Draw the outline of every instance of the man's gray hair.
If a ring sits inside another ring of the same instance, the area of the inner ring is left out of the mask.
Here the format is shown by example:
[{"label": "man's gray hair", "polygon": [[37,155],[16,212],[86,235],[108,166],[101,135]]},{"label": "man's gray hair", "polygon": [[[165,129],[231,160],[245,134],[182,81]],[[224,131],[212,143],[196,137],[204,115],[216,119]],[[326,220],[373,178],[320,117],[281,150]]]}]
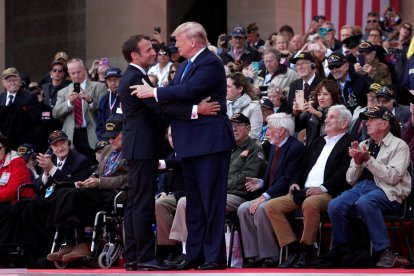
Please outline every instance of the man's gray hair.
[{"label": "man's gray hair", "polygon": [[187,38],[192,38],[197,39],[205,48],[208,44],[207,33],[202,25],[196,22],[185,22],[177,27],[171,35],[171,36],[176,37],[178,34],[183,33],[185,34]]},{"label": "man's gray hair", "polygon": [[292,116],[288,114],[284,113],[274,113],[276,114],[268,115],[267,120],[268,124],[274,128],[283,128],[287,130],[290,136],[294,135],[295,125],[294,120]]},{"label": "man's gray hair", "polygon": [[335,111],[339,113],[339,117],[340,121],[345,121],[346,119],[348,123],[347,127],[349,130],[352,119],[352,115],[350,111],[343,105],[334,105],[330,107],[328,112],[331,111]]}]

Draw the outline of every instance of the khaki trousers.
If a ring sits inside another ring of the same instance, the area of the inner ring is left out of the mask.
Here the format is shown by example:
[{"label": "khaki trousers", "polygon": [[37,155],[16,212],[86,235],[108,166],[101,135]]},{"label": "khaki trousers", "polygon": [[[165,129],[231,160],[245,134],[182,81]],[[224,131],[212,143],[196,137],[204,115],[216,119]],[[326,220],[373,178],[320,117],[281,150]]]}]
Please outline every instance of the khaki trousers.
[{"label": "khaki trousers", "polygon": [[[295,235],[287,218],[286,215],[300,207],[293,200],[291,194],[287,194],[287,195],[269,200],[265,207],[265,211],[270,221],[275,232],[280,246],[284,246],[292,242],[297,240]],[[302,204],[303,222],[303,231],[300,242],[308,245],[312,245],[315,243],[320,223],[320,214],[327,211],[328,203],[333,197],[327,193],[316,195],[306,198]]]}]

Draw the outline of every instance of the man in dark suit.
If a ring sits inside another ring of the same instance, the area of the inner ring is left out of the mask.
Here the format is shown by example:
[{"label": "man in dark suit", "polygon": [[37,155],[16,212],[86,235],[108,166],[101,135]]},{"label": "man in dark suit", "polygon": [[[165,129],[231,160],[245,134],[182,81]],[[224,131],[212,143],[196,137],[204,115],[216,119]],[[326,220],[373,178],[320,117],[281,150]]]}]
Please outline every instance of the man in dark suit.
[{"label": "man in dark suit", "polygon": [[[348,131],[352,116],[345,106],[341,105],[337,105],[330,108],[325,121],[325,128],[326,136],[317,138],[311,145],[305,157],[299,165],[299,168],[293,178],[288,194],[271,200],[265,205],[265,211],[273,227],[280,246],[288,246],[289,252],[289,257],[281,267],[289,267],[302,268],[307,266],[310,258],[313,253],[320,220],[321,213],[326,212],[329,201],[347,188],[346,183],[345,176],[350,160],[347,153],[350,142]],[[285,215],[299,208],[302,209],[304,219],[303,222],[303,232],[299,243]]]},{"label": "man in dark suit", "polygon": [[221,107],[217,116],[200,116],[195,120],[171,119],[172,134],[177,155],[182,158],[182,166],[188,205],[186,218],[188,231],[187,248],[187,258],[177,269],[225,269],[225,255],[224,230],[227,182],[231,150],[235,145],[234,139],[230,122],[226,114],[226,78],[223,65],[219,58],[206,48],[208,43],[206,32],[200,24],[193,22],[189,22],[179,25],[173,34],[176,38],[176,43],[181,55],[189,59],[179,66],[171,86],[154,89],[145,85],[139,86],[133,93],[142,98],[154,97],[161,103],[171,102],[181,105],[185,103],[198,104],[204,97],[210,97],[214,100],[219,102]]},{"label": "man in dark suit", "polygon": [[317,85],[321,80],[315,73],[316,67],[314,59],[312,55],[309,52],[297,53],[292,59],[290,63],[294,63],[296,66],[296,70],[300,78],[292,82],[290,85],[288,100],[289,107],[292,108],[295,97],[295,90],[304,90],[304,97],[306,101],[309,101],[309,97]]},{"label": "man in dark suit", "polygon": [[31,143],[37,145],[36,137],[30,137],[26,134],[32,133],[33,126],[41,124],[41,113],[36,102],[36,95],[29,92],[23,89],[20,75],[16,68],[11,67],[6,69],[2,73],[2,83],[6,90],[5,92],[0,93],[0,131],[7,136],[13,148],[17,148],[18,145],[24,143]]},{"label": "man in dark suit", "polygon": [[286,194],[292,179],[293,172],[297,169],[297,164],[300,163],[305,152],[305,146],[292,136],[295,128],[293,118],[288,114],[280,113],[270,115],[267,119],[268,123],[269,141],[270,139],[272,144],[270,152],[269,160],[265,175],[262,179],[247,177],[246,189],[250,192],[263,190],[264,192],[254,200],[242,203],[237,211],[238,216],[240,221],[243,243],[244,254],[247,259],[243,266],[246,267],[275,267],[278,262],[278,245],[273,231],[272,226],[265,213],[264,208],[269,200]]},{"label": "man in dark suit", "polygon": [[[161,117],[156,113],[161,113],[185,120],[189,120],[193,116],[197,116],[197,112],[191,113],[194,109],[201,113],[203,101],[195,103],[198,107],[191,102],[184,105],[170,104],[157,104],[154,99],[138,99],[131,91],[131,86],[150,82],[146,72],[149,66],[153,64],[156,55],[148,37],[141,35],[136,35],[129,38],[123,45],[123,55],[129,65],[121,79],[119,90],[124,117],[123,140],[123,156],[128,162],[130,168],[129,175],[129,187],[127,205],[125,212],[125,235],[126,245],[125,254],[127,270],[146,269],[167,269],[172,268],[161,263],[155,259],[154,250],[155,240],[152,225],[155,221],[155,200],[157,171],[160,149],[164,139],[164,132]],[[214,103],[208,103],[212,108],[205,112],[212,114],[214,109],[218,109],[221,107]],[[149,87],[152,92],[153,88]]]}]

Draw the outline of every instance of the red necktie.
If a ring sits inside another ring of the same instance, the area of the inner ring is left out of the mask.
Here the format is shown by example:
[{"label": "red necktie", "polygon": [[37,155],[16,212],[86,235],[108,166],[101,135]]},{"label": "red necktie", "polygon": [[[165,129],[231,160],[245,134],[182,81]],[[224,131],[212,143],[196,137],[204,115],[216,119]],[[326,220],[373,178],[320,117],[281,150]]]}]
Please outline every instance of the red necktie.
[{"label": "red necktie", "polygon": [[275,150],[272,160],[271,165],[270,163],[271,167],[269,173],[269,186],[271,186],[276,177],[275,175],[277,167],[277,162],[280,156],[281,150],[279,147],[276,147]]},{"label": "red necktie", "polygon": [[83,123],[82,103],[81,97],[80,99],[79,97],[75,99],[74,104],[74,109],[75,127],[77,128],[81,128]]}]

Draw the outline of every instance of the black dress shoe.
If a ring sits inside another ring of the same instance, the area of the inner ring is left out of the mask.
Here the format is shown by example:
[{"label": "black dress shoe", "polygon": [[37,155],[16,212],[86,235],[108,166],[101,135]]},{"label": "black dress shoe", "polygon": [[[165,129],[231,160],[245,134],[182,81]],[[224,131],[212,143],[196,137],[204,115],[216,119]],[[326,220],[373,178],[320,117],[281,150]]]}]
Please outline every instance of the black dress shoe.
[{"label": "black dress shoe", "polygon": [[308,265],[310,257],[308,253],[306,252],[301,252],[296,262],[293,266],[295,268],[306,268]]},{"label": "black dress shoe", "polygon": [[173,270],[174,268],[173,266],[167,265],[155,259],[145,262],[142,262],[137,264],[137,270]]},{"label": "black dress shoe", "polygon": [[198,263],[197,263],[193,261],[188,261],[184,259],[183,261],[174,265],[176,270],[187,270],[196,269],[198,267]]},{"label": "black dress shoe", "polygon": [[266,258],[265,258],[262,264],[257,267],[264,268],[274,268],[278,267],[278,261],[275,261],[273,258],[270,257]]},{"label": "black dress shoe", "polygon": [[210,262],[206,262],[198,267],[199,270],[224,270],[226,269],[226,265],[222,263]]},{"label": "black dress shoe", "polygon": [[186,254],[180,254],[171,259],[164,260],[164,263],[170,265],[177,266],[175,265],[179,264],[185,260]]},{"label": "black dress shoe", "polygon": [[292,268],[297,261],[299,256],[297,253],[294,253],[290,254],[287,260],[283,263],[278,266],[280,268]]},{"label": "black dress shoe", "polygon": [[245,259],[242,266],[244,268],[255,268],[257,267],[257,263],[255,257],[249,257]]},{"label": "black dress shoe", "polygon": [[136,271],[137,269],[137,263],[135,262],[126,262],[125,265],[125,270],[128,271]]}]

